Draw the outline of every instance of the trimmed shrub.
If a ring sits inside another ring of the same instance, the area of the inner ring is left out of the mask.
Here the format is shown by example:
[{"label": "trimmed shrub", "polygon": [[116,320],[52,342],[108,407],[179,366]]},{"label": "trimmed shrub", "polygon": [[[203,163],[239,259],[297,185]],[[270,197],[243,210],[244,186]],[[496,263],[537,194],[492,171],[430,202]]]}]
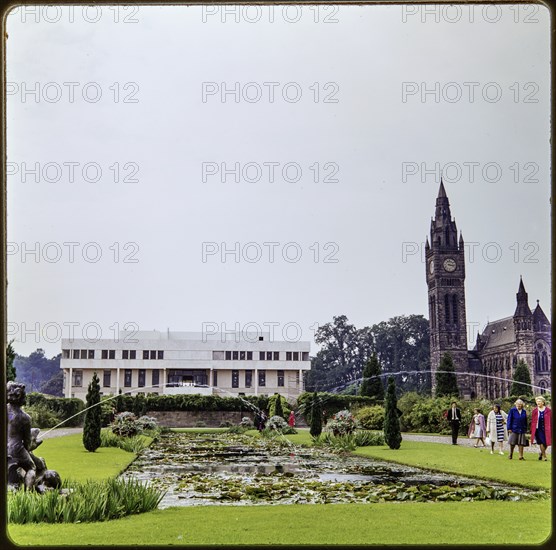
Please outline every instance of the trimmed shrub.
[{"label": "trimmed shrub", "polygon": [[61,422],[63,420],[58,415],[46,406],[41,404],[38,404],[33,406],[26,406],[25,410],[31,417],[31,423],[33,427],[38,427],[42,429],[47,428],[52,428]]},{"label": "trimmed shrub", "polygon": [[[81,426],[83,422],[83,414],[79,414],[85,407],[84,403],[81,399],[77,398],[48,397],[42,394],[35,392],[30,392],[26,398],[26,402],[29,407],[34,407],[38,405],[43,406],[57,416],[62,421],[67,421],[63,423],[65,427],[72,427]],[[29,410],[26,406],[25,410]]]},{"label": "trimmed shrub", "polygon": [[[320,401],[317,392],[313,393],[311,401],[309,405],[310,409],[310,415],[309,419],[310,423],[310,432],[311,436],[315,438],[320,436],[322,432],[322,409]],[[307,406],[307,401],[304,405]]]},{"label": "trimmed shrub", "polygon": [[83,431],[83,443],[86,450],[93,453],[101,444],[100,436],[101,430],[100,386],[99,381],[96,371],[94,372],[92,380],[89,384],[86,399],[86,408]]},{"label": "trimmed shrub", "polygon": [[402,441],[397,403],[395,383],[394,377],[389,377],[385,403],[384,436],[385,441],[391,449],[399,449]]},{"label": "trimmed shrub", "polygon": [[365,396],[333,394],[326,392],[304,392],[298,398],[297,402],[299,411],[303,416],[307,424],[310,425],[311,407],[311,403],[314,395],[318,396],[325,421],[336,413],[341,410],[354,410],[359,407],[377,405],[377,400]]},{"label": "trimmed shrub", "polygon": [[361,427],[367,430],[382,430],[384,423],[385,411],[383,407],[379,405],[368,407],[363,407],[356,412],[355,416]]}]

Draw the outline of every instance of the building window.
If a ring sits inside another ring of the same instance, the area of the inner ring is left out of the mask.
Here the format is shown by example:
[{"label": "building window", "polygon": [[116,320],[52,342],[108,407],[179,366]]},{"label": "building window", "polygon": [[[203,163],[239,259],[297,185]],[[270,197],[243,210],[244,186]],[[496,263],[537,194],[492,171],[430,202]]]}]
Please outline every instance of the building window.
[{"label": "building window", "polygon": [[244,351],[240,351],[240,360],[246,360],[246,352]]},{"label": "building window", "polygon": [[452,319],[453,323],[457,324],[458,322],[458,310],[457,295],[454,294],[452,297]]},{"label": "building window", "polygon": [[108,350],[102,350],[102,351],[101,355],[102,359],[108,359]]},{"label": "building window", "polygon": [[164,351],[162,350],[158,350],[157,353],[157,360],[163,360],[164,358]]},{"label": "building window", "polygon": [[83,371],[81,370],[74,370],[72,373],[72,386],[75,387],[82,387],[83,383]]},{"label": "building window", "polygon": [[158,387],[159,385],[160,371],[158,370],[153,370],[152,373],[152,382],[151,382],[153,387]]},{"label": "building window", "polygon": [[125,369],[124,372],[124,387],[131,387],[132,385],[132,370],[130,369]]},{"label": "building window", "polygon": [[107,358],[111,359],[115,359],[115,350],[109,350],[109,357]]},{"label": "building window", "polygon": [[259,370],[258,373],[258,385],[262,387],[266,386],[266,371],[262,370]]},{"label": "building window", "polygon": [[296,386],[298,386],[300,381],[300,372],[298,371],[296,371],[295,376],[295,382]]},{"label": "building window", "polygon": [[309,352],[302,352],[302,361],[309,361]]},{"label": "building window", "polygon": [[293,360],[295,361],[299,361],[299,352],[293,352]]},{"label": "building window", "polygon": [[272,359],[272,352],[268,351],[267,353],[266,351],[266,359],[267,361],[271,361]]},{"label": "building window", "polygon": [[91,350],[93,349],[89,350],[88,351],[88,359],[94,359],[95,357],[95,350]]},{"label": "building window", "polygon": [[252,360],[253,358],[253,352],[249,351],[247,353],[247,360]]},{"label": "building window", "polygon": [[143,360],[148,360],[149,358],[149,351],[147,350],[143,350]]},{"label": "building window", "polygon": [[212,352],[213,360],[225,360],[225,352],[223,351],[214,351]]},{"label": "building window", "polygon": [[125,360],[129,359],[129,351],[127,350],[122,350],[122,359],[127,359]]},{"label": "building window", "polygon": [[136,358],[136,350],[130,350],[129,354],[129,358],[133,360],[137,359]]},{"label": "building window", "polygon": [[245,373],[245,387],[248,388],[252,387],[252,370],[246,370]]},{"label": "building window", "polygon": [[445,315],[445,323],[448,324],[450,323],[450,305],[449,296],[447,293],[444,297]]},{"label": "building window", "polygon": [[263,336],[259,336],[259,341],[264,341],[264,337]]},{"label": "building window", "polygon": [[277,373],[277,383],[278,387],[283,387],[284,385],[284,370],[278,370]]},{"label": "building window", "polygon": [[150,359],[152,360],[156,360],[157,356],[157,354],[156,350],[150,350]]},{"label": "building window", "polygon": [[279,359],[279,352],[275,351],[277,352],[273,352],[273,359],[276,361],[280,360]]},{"label": "building window", "polygon": [[80,350],[80,358],[82,359],[86,359],[87,357],[87,350]]},{"label": "building window", "polygon": [[232,370],[232,388],[238,388],[239,386],[239,371],[237,370]]},{"label": "building window", "polygon": [[103,373],[103,387],[110,387],[111,385],[111,371],[109,370],[104,370]]},{"label": "building window", "polygon": [[227,360],[231,360],[232,358],[232,352],[230,351],[226,351],[225,354],[225,359]]},{"label": "building window", "polygon": [[64,359],[69,359],[70,357],[70,350],[66,349],[64,349],[63,348],[62,353]]},{"label": "building window", "polygon": [[259,354],[259,360],[265,360],[265,353],[264,351],[260,351]]},{"label": "building window", "polygon": [[218,386],[218,371],[216,370],[213,371],[213,377],[212,375],[213,381],[213,386],[216,387]]},{"label": "building window", "polygon": [[291,361],[292,359],[292,352],[286,352],[286,359],[287,361]]},{"label": "building window", "polygon": [[239,351],[233,351],[232,358],[233,356],[233,360],[238,360],[239,357],[238,352]]},{"label": "building window", "polygon": [[146,370],[144,369],[139,369],[138,374],[138,386],[140,387],[144,387],[145,385],[146,374]]},{"label": "building window", "polygon": [[78,350],[73,350],[73,359],[79,359],[80,355],[80,351]]}]

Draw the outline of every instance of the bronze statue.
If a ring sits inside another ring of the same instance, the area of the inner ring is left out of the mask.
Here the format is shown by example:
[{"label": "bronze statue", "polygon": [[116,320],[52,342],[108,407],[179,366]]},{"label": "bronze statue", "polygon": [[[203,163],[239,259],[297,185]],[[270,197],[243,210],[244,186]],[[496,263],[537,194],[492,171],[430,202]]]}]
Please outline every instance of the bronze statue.
[{"label": "bronze statue", "polygon": [[31,428],[31,417],[21,408],[25,403],[25,385],[10,381],[7,385],[7,403],[8,425],[7,453],[8,469],[8,486],[13,489],[17,489],[23,484],[26,490],[36,490],[41,493],[48,489],[57,489],[62,486],[59,474],[52,470],[47,470],[45,462],[43,458],[35,456],[32,451],[43,443],[37,439],[40,431],[38,428]]}]

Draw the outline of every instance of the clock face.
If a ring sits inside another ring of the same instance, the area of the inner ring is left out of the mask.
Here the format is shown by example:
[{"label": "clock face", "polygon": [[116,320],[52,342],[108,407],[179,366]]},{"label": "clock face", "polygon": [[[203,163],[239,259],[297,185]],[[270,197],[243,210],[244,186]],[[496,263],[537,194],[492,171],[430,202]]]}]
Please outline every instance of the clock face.
[{"label": "clock face", "polygon": [[434,261],[430,261],[429,266],[429,271],[431,275],[434,274]]},{"label": "clock face", "polygon": [[446,271],[451,272],[455,271],[456,267],[456,263],[454,259],[450,258],[448,258],[444,261],[443,266]]}]

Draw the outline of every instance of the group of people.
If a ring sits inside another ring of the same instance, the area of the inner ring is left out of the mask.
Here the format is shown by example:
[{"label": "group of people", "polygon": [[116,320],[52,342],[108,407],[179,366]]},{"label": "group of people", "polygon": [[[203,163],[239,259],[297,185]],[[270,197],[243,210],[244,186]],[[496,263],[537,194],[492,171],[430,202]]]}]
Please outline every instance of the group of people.
[{"label": "group of people", "polygon": [[[532,411],[529,424],[523,400],[518,399],[508,413],[502,410],[499,404],[494,404],[486,419],[478,408],[474,408],[474,414],[468,429],[468,437],[476,439],[474,447],[479,447],[479,442],[485,447],[490,443],[490,454],[494,454],[496,444],[498,444],[498,451],[502,456],[504,442],[508,441],[510,448],[509,459],[513,459],[514,448],[518,446],[519,460],[525,460],[523,455],[524,447],[528,446],[527,432],[529,427],[531,436],[531,444],[539,445],[539,455],[538,460],[547,460],[546,451],[551,444],[552,426],[551,409],[547,406],[544,397],[540,396],[535,398],[536,406]],[[453,402],[446,416],[451,426],[452,434],[452,444],[456,445],[462,417],[456,402]]]}]

